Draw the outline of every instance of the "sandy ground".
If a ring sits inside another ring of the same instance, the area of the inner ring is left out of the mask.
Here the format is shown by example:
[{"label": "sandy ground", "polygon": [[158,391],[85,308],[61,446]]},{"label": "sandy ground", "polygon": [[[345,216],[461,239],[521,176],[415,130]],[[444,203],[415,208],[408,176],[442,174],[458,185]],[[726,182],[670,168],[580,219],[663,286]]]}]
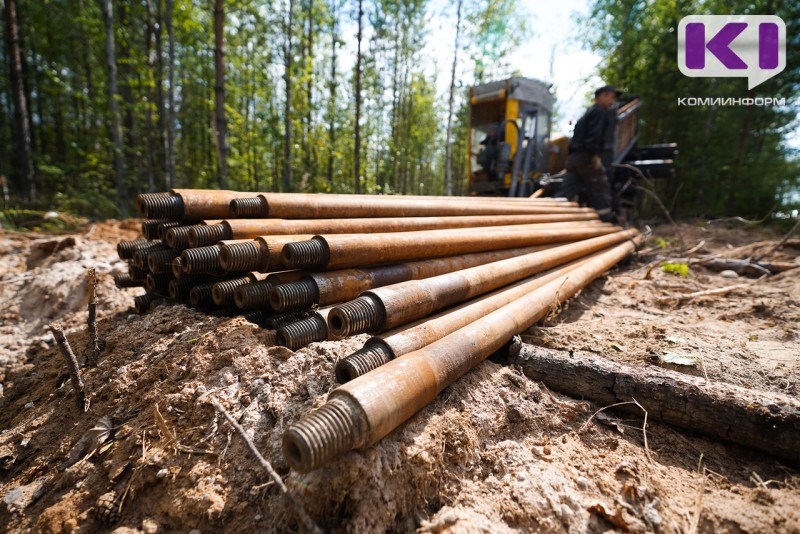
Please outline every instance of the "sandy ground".
[{"label": "sandy ground", "polygon": [[[13,532],[147,532],[297,531],[299,520],[238,437],[205,400],[215,398],[232,412],[311,516],[325,531],[533,532],[690,532],[695,524],[699,532],[800,532],[800,472],[772,458],[653,422],[646,427],[651,461],[644,448],[641,418],[598,417],[586,424],[599,405],[561,395],[526,378],[499,353],[445,390],[438,399],[374,447],[349,454],[328,467],[306,475],[290,472],[279,451],[284,428],[321,403],[333,386],[332,367],[337,359],[360,347],[366,336],[315,344],[296,352],[273,346],[273,334],[237,318],[212,318],[175,304],[159,306],[146,316],[133,315],[131,301],[137,290],[116,290],[110,277],[125,268],[116,258],[114,241],[135,236],[135,221],[90,226],[72,237],[0,233],[0,499],[0,525]],[[560,312],[523,335],[524,341],[644,365],[658,365],[717,380],[798,397],[800,358],[800,280],[795,269],[720,296],[693,298],[681,303],[658,299],[747,282],[693,266],[687,276],[664,272],[655,260],[677,254],[669,247],[620,266],[563,306]],[[99,329],[106,342],[98,368],[83,372],[91,404],[87,413],[80,413],[62,360],[45,325],[60,320],[79,359],[87,347],[85,270],[95,266],[99,273]],[[761,231],[680,226],[687,247],[706,241],[697,252],[740,258],[772,248],[776,236]],[[766,257],[772,261],[797,261],[798,241]],[[689,366],[663,363],[672,355],[688,357]],[[661,228],[655,236],[674,236],[674,229]]]}]

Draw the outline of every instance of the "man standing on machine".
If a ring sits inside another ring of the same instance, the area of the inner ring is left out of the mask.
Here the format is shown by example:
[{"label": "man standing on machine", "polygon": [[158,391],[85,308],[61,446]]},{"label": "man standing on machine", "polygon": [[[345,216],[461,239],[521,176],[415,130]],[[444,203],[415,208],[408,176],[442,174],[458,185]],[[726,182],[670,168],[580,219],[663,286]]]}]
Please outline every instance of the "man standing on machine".
[{"label": "man standing on machine", "polygon": [[600,156],[603,150],[606,133],[609,123],[607,112],[615,103],[620,92],[614,86],[606,85],[595,90],[595,102],[576,123],[572,139],[569,145],[569,154],[566,165],[566,174],[556,196],[574,200],[583,186],[589,207],[596,209],[601,219],[606,222],[613,221],[612,204],[609,181]]}]

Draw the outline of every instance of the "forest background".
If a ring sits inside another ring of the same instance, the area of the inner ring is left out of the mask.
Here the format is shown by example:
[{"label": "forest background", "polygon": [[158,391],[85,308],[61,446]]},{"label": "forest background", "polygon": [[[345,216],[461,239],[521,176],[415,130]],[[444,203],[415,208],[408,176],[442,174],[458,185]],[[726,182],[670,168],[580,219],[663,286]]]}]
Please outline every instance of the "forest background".
[{"label": "forest background", "polygon": [[[0,165],[5,209],[21,207],[65,211],[98,218],[131,215],[134,194],[173,188],[225,188],[242,190],[404,194],[466,194],[468,86],[521,74],[515,51],[549,30],[536,23],[537,2],[506,0],[279,0],[0,0],[3,14],[0,89]],[[642,143],[678,142],[677,176],[658,182],[658,191],[677,215],[762,217],[774,209],[787,214],[800,207],[800,156],[797,149],[800,84],[800,2],[726,0],[589,0],[584,16],[563,13],[581,27],[582,43],[564,42],[564,46],[583,46],[604,58],[596,71],[584,73],[610,82],[642,97],[641,134]],[[777,14],[787,23],[787,70],[748,92],[745,78],[687,78],[676,66],[678,21],[688,14]],[[677,97],[784,97],[784,106],[678,106]],[[432,21],[448,24],[449,59],[437,63],[433,76],[424,66],[434,43],[444,37]],[[577,67],[553,62],[550,50],[535,61],[551,61],[550,71]],[[572,89],[555,86],[556,96]]]}]

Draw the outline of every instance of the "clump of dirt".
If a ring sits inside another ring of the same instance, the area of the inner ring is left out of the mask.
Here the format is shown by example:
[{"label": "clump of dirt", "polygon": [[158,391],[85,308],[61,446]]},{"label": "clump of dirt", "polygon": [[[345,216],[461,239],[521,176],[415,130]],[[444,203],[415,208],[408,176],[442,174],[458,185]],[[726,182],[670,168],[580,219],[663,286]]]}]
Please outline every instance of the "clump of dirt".
[{"label": "clump of dirt", "polygon": [[[498,358],[480,364],[414,417],[376,445],[346,455],[323,469],[307,474],[291,473],[279,450],[285,428],[324,401],[332,386],[335,361],[362,346],[366,336],[315,344],[295,352],[274,346],[274,334],[237,318],[213,318],[178,305],[160,305],[145,316],[129,315],[130,293],[103,286],[107,301],[99,303],[99,334],[107,341],[97,368],[83,370],[91,407],[80,414],[62,361],[55,347],[42,346],[23,354],[4,379],[5,395],[0,401],[0,520],[10,531],[71,532],[110,530],[125,532],[252,530],[281,531],[300,529],[298,518],[239,438],[207,401],[218,399],[240,423],[313,519],[326,531],[472,531],[603,532],[613,528],[635,532],[681,532],[697,521],[700,531],[797,531],[800,527],[800,474],[771,458],[649,422],[646,430],[651,462],[644,447],[641,419],[589,418],[599,407],[549,391]],[[658,303],[655,299],[674,287],[709,288],[729,283],[708,272],[683,278],[654,269],[648,282],[646,258],[624,265],[568,303],[560,316],[527,334],[538,341],[568,349],[589,347],[601,355],[652,364],[659,352],[685,350],[693,356],[702,345],[708,378],[728,381],[750,379],[748,386],[790,393],[777,377],[794,380],[798,352],[783,368],[760,375],[756,363],[742,369],[738,330],[698,327],[697,312],[709,326],[724,322],[720,317],[733,306],[743,313],[758,305],[751,293],[729,293],[727,306]],[[765,311],[729,321],[754,322],[761,328],[797,328],[797,281],[788,273],[763,280],[751,288],[763,293]],[[76,243],[91,243],[99,261],[114,266],[112,243],[77,237]],[[87,346],[88,338],[77,310],[69,339],[77,353]]]}]

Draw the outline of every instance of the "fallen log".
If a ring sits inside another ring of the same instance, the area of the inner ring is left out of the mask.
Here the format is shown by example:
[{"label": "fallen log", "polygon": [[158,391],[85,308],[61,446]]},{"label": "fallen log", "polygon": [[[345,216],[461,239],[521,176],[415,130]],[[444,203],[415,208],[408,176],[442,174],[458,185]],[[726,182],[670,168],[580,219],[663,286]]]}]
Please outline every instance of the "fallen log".
[{"label": "fallen log", "polygon": [[[580,355],[524,344],[517,337],[509,348],[512,362],[521,366],[525,375],[534,380],[545,382],[548,387],[572,396],[589,399],[604,406],[636,399],[647,412],[649,418],[767,453],[796,465],[800,463],[800,400],[785,395],[755,390],[684,374],[648,365],[633,366],[595,356]],[[639,408],[633,405],[623,405],[618,409],[640,413]]]}]

